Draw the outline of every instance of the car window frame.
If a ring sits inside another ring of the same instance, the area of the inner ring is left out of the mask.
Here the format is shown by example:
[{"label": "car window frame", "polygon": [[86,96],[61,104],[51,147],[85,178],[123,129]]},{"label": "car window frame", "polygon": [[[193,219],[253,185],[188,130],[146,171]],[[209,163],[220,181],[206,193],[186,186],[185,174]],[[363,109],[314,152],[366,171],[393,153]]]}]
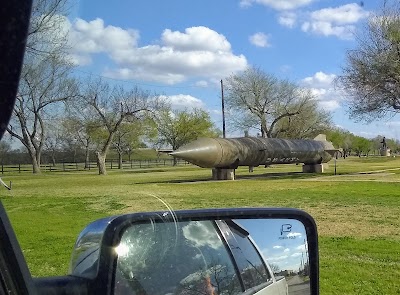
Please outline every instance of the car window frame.
[{"label": "car window frame", "polygon": [[226,220],[217,220],[216,223],[219,232],[224,242],[227,248],[230,253],[231,259],[233,259],[237,273],[237,274],[242,285],[242,294],[253,294],[274,283],[274,277],[271,273],[270,270],[266,264],[263,257],[251,238],[248,234],[242,234],[245,236],[245,240],[250,244],[252,248],[255,252],[260,260],[266,272],[269,276],[269,280],[255,286],[251,286],[250,288],[246,288],[238,263],[234,256],[233,251],[229,245],[226,234],[221,230],[221,223],[227,226],[231,232],[234,227],[230,226]]}]

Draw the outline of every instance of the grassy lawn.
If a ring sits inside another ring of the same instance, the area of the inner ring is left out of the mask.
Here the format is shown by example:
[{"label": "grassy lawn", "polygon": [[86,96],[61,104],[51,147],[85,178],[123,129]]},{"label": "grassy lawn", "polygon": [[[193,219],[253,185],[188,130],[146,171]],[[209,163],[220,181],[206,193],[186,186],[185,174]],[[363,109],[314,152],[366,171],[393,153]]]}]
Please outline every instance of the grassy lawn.
[{"label": "grassy lawn", "polygon": [[111,171],[108,176],[97,176],[93,170],[89,172],[56,172],[33,175],[27,173],[2,175],[4,182],[13,181],[13,191],[8,191],[0,187],[0,198],[7,210],[33,275],[38,276],[62,275],[67,273],[71,251],[76,237],[86,224],[97,218],[119,213],[166,209],[160,198],[174,209],[224,207],[295,207],[307,211],[316,219],[320,238],[320,272],[321,294],[400,294],[400,158],[370,158],[342,159],[337,161],[337,175],[333,175],[334,167],[333,160],[325,174],[320,175],[299,173],[302,166],[290,165],[279,165],[265,169],[258,168],[250,175],[245,168],[237,170],[238,181],[210,181],[210,170],[188,166],[175,168],[167,167],[139,170]]}]

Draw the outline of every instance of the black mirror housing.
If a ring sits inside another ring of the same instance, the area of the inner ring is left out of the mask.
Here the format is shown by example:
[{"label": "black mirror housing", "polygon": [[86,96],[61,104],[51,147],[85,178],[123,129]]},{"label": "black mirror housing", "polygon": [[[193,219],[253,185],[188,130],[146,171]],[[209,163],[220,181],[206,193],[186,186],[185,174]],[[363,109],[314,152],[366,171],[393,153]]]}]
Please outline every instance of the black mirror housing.
[{"label": "black mirror housing", "polygon": [[[318,240],[316,224],[312,217],[305,212],[297,209],[277,208],[234,208],[230,209],[209,209],[174,211],[166,211],[128,214],[110,217],[98,220],[88,225],[81,233],[76,241],[71,260],[70,275],[87,281],[90,294],[114,294],[114,287],[117,291],[116,272],[119,267],[118,257],[124,255],[118,248],[124,235],[127,231],[140,225],[147,224],[152,229],[156,226],[170,224],[175,228],[182,225],[184,232],[188,227],[188,222],[199,222],[216,221],[215,225],[221,233],[223,226],[228,227],[234,232],[238,233],[245,237],[251,236],[250,242],[254,243],[258,252],[262,252],[257,245],[257,234],[254,238],[253,231],[239,224],[251,224],[245,220],[269,220],[268,225],[276,224],[274,231],[276,232],[276,241],[281,241],[285,246],[292,241],[286,239],[295,239],[297,233],[291,232],[292,224],[296,222],[303,225],[306,236],[304,240],[308,262],[304,257],[298,258],[304,271],[307,262],[307,279],[309,278],[309,294],[319,294],[319,269]],[[289,283],[295,272],[300,274],[300,270],[290,270],[282,268],[274,272],[276,282],[278,277],[286,275]],[[185,243],[197,243],[196,249],[201,249],[202,243],[189,238]],[[138,237],[147,233],[136,231],[134,237]],[[151,245],[155,242],[141,241],[142,245]],[[253,291],[245,293],[253,294],[258,290]],[[257,233],[261,230],[265,233],[264,229],[257,229]],[[268,265],[268,270],[271,271],[272,267]],[[158,232],[165,232],[164,229]],[[295,257],[296,252],[291,256]],[[277,248],[282,246],[274,246]],[[131,271],[125,273],[132,273]]]}]

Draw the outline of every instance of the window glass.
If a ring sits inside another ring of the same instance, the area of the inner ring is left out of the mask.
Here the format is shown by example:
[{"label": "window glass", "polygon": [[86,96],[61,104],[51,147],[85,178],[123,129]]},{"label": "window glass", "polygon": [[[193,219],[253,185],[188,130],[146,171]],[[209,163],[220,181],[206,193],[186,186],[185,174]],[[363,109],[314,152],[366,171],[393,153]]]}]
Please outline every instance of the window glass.
[{"label": "window glass", "polygon": [[123,233],[120,244],[117,248],[118,257],[114,288],[114,294],[152,294],[156,295],[177,294],[188,295],[192,294],[217,295],[240,294],[242,290],[230,257],[216,230],[214,223],[210,221],[191,221],[189,222],[141,224],[131,226]]},{"label": "window glass", "polygon": [[246,290],[267,282],[272,279],[269,273],[258,252],[247,236],[239,232],[237,229],[230,227],[224,222],[218,222],[221,230],[225,237],[232,252],[238,267]]}]

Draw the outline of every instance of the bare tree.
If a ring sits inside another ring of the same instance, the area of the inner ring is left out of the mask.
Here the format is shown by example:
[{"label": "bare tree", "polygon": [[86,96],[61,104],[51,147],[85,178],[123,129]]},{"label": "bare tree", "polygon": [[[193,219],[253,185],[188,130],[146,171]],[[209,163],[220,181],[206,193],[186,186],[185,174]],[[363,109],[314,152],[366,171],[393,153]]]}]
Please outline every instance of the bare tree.
[{"label": "bare tree", "polygon": [[281,80],[271,75],[265,73],[261,70],[257,68],[248,68],[246,71],[228,78],[226,90],[227,95],[226,102],[229,109],[229,119],[234,126],[241,129],[257,128],[261,133],[261,137],[274,137],[278,135],[287,127],[279,123],[286,118],[292,118],[306,111],[314,97],[309,90],[303,89],[299,87],[295,84],[286,80]]},{"label": "bare tree", "polygon": [[124,122],[132,122],[138,120],[144,120],[147,112],[151,111],[157,107],[159,102],[158,98],[149,92],[136,87],[128,90],[120,86],[116,86],[112,87],[107,83],[101,80],[96,80],[86,83],[87,87],[84,90],[81,96],[81,102],[92,109],[96,115],[96,121],[102,123],[100,127],[104,132],[105,136],[96,152],[99,174],[106,175],[106,167],[105,163],[107,154],[112,144],[114,137]]},{"label": "bare tree", "polygon": [[62,119],[63,140],[66,145],[73,148],[79,147],[79,149],[83,149],[85,154],[85,169],[90,169],[90,152],[95,150],[104,137],[104,133],[101,129],[103,125],[101,121],[96,116],[96,111],[80,103],[79,100],[71,100],[67,102],[67,109],[66,116]]},{"label": "bare tree", "polygon": [[358,45],[356,49],[347,51],[347,58],[342,70],[342,74],[336,78],[336,84],[345,91],[348,96],[349,109],[351,117],[357,120],[363,120],[369,122],[399,113],[400,109],[400,4],[396,1],[385,1],[381,10],[371,15],[363,31],[359,32],[357,36]]},{"label": "bare tree", "polygon": [[28,152],[32,162],[33,168],[33,173],[40,173],[41,156],[46,136],[46,119],[48,115],[56,112],[59,104],[75,96],[77,92],[77,86],[75,80],[69,76],[72,66],[57,56],[50,55],[46,58],[41,60],[38,63],[34,62],[24,65],[24,69],[20,81],[20,85],[13,114],[14,115],[7,130],[11,136],[17,139],[24,145]]},{"label": "bare tree", "polygon": [[[275,131],[272,137],[291,138],[313,138],[319,134],[324,133],[331,128],[332,124],[332,118],[330,112],[324,110],[318,107],[318,102],[315,100],[309,100],[304,107],[302,107],[298,114],[294,116],[289,116],[281,119],[276,125]],[[293,109],[297,109],[297,105],[294,105]]]},{"label": "bare tree", "polygon": [[68,30],[67,29],[64,16],[68,14],[71,2],[67,0],[34,0],[32,8],[30,27],[28,31],[28,38],[26,48],[26,56],[45,56],[50,53],[53,54],[57,52],[59,54],[66,51]]},{"label": "bare tree", "polygon": [[53,124],[51,124],[47,130],[46,135],[44,142],[44,149],[49,155],[51,159],[53,167],[56,165],[56,154],[61,150],[62,146],[63,133],[61,127],[58,123],[53,122]]},{"label": "bare tree", "polygon": [[281,269],[278,264],[273,263],[269,263],[269,267],[270,266],[272,271],[275,275],[281,271]]},{"label": "bare tree", "polygon": [[7,130],[11,136],[17,139],[25,146],[31,159],[34,173],[40,173],[41,155],[45,142],[48,119],[53,117],[60,103],[67,100],[76,94],[77,89],[75,81],[69,76],[72,66],[67,60],[65,51],[68,32],[65,27],[65,18],[63,14],[67,12],[67,0],[35,0],[33,4],[31,21],[28,35],[27,46],[16,103],[11,121]]}]

